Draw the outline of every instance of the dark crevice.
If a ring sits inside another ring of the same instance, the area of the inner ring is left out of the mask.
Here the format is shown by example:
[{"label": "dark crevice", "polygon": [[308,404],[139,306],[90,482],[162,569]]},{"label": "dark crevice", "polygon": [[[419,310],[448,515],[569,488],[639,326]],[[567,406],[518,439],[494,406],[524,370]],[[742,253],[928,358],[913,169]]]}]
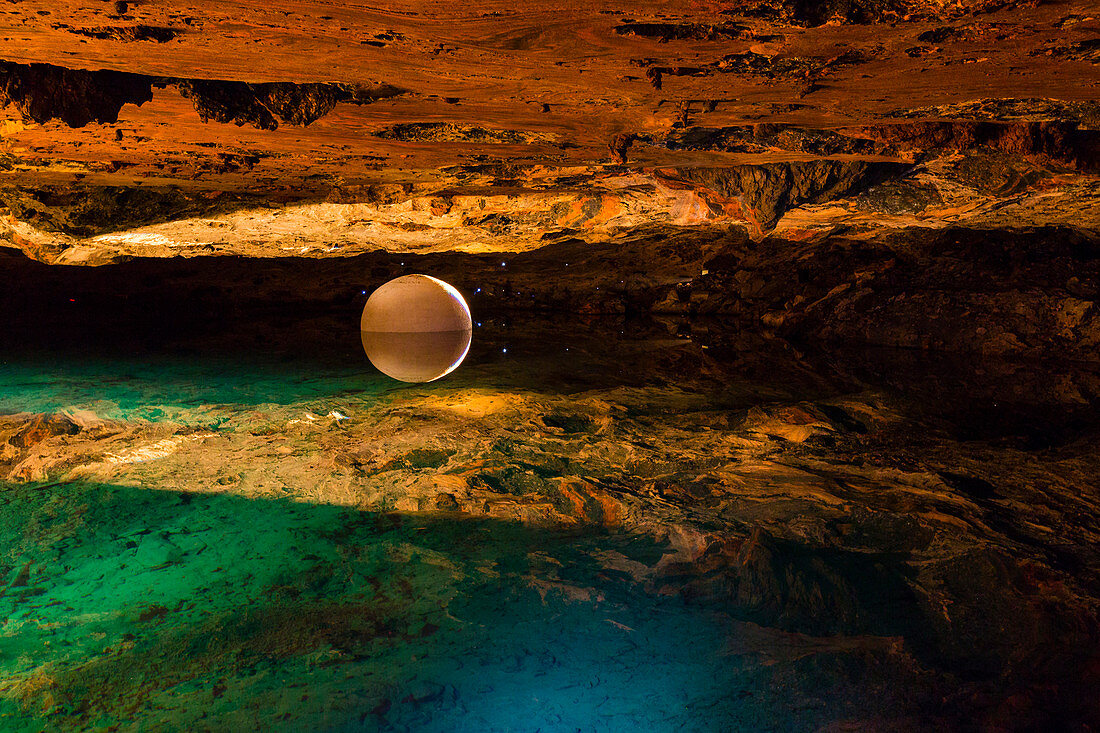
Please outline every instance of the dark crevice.
[{"label": "dark crevice", "polygon": [[48,64],[18,64],[10,62],[0,62],[0,104],[14,105],[27,120],[41,123],[57,118],[70,127],[83,127],[90,122],[115,123],[123,105],[128,103],[140,106],[152,99],[153,78],[131,73],[107,70],[93,71],[69,69]]},{"label": "dark crevice", "polygon": [[28,64],[0,61],[0,105],[15,105],[26,120],[41,124],[57,118],[70,127],[82,127],[91,122],[116,123],[122,106],[128,103],[140,105],[152,100],[152,89],[175,85],[182,95],[190,99],[203,121],[231,122],[269,130],[277,129],[280,123],[306,126],[331,112],[337,103],[365,104],[404,94],[404,90],[386,84],[371,88],[339,83],[246,82],[159,77],[108,70],[83,70],[38,63]]},{"label": "dark crevice", "polygon": [[1045,0],[982,0],[945,6],[941,3],[917,0],[734,0],[723,4],[725,14],[753,17],[796,26],[815,27],[828,24],[860,25],[912,21],[939,21],[950,20],[1024,6],[1040,4]]},{"label": "dark crevice", "polygon": [[911,167],[904,163],[852,161],[818,160],[816,161],[773,163],[737,166],[676,169],[669,178],[713,191],[723,197],[739,199],[752,228],[758,233],[770,231],[784,213],[804,204],[820,204],[847,196],[904,173]]},{"label": "dark crevice", "polygon": [[457,142],[519,144],[530,143],[538,139],[538,135],[514,130],[495,130],[479,126],[444,122],[420,123],[409,122],[391,125],[375,133],[377,137],[407,142]]},{"label": "dark crevice", "polygon": [[712,41],[741,39],[742,40],[757,39],[756,35],[750,27],[741,24],[729,22],[717,24],[685,23],[625,23],[615,27],[615,32],[622,36],[635,36],[654,39],[664,42],[672,40]]},{"label": "dark crevice", "polygon": [[1075,122],[1057,121],[998,121],[967,119],[951,119],[890,123],[838,129],[817,129],[771,123],[714,128],[692,127],[675,131],[666,138],[664,144],[672,150],[701,150],[746,153],[761,153],[776,149],[820,155],[890,155],[911,154],[920,160],[946,153],[981,150],[1052,160],[1086,170],[1100,169],[1100,131],[1081,129]]},{"label": "dark crevice", "polygon": [[54,29],[65,30],[70,33],[100,40],[109,40],[123,42],[148,42],[165,43],[178,37],[183,31],[177,29],[159,26],[142,25],[83,27],[74,27],[64,24],[55,24]]}]

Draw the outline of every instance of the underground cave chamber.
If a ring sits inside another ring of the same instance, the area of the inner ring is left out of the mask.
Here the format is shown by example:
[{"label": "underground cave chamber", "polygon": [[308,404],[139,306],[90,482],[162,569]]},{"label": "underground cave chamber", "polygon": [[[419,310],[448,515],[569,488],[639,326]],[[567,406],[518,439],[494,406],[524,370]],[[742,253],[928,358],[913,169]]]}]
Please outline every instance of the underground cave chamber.
[{"label": "underground cave chamber", "polygon": [[136,2],[81,6],[25,0],[0,19],[0,731],[796,731],[1095,730],[1100,723],[1100,308],[1100,112],[1095,9],[1064,2],[784,2],[576,4],[538,1],[521,10],[487,1],[449,10],[285,1],[206,8]]}]

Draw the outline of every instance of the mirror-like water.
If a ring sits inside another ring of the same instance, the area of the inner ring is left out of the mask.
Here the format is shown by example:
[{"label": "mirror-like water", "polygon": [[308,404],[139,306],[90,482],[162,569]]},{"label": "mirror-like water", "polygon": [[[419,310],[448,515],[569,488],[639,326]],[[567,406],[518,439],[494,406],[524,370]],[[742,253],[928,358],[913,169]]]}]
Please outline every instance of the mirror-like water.
[{"label": "mirror-like water", "polygon": [[24,334],[0,353],[0,727],[7,730],[686,730],[936,729],[1083,723],[1096,713],[1087,691],[1097,682],[1097,498],[1095,490],[1098,376],[1081,366],[991,363],[877,350],[806,354],[783,342],[730,333],[713,323],[493,318],[480,321],[464,366],[436,383],[404,386],[375,372],[347,324],[319,319],[279,328],[231,327],[199,334]]}]

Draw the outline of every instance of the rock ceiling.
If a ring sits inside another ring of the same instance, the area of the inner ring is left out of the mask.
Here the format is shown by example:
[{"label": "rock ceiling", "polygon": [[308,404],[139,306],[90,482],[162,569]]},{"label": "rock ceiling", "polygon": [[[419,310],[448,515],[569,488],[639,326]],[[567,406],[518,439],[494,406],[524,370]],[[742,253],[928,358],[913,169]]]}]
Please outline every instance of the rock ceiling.
[{"label": "rock ceiling", "polygon": [[551,248],[558,242],[608,243],[640,231],[714,232],[806,242],[837,235],[866,239],[911,228],[1095,227],[1100,200],[1100,10],[1091,2],[890,0],[633,2],[628,5],[545,0],[524,6],[490,0],[439,8],[396,2],[381,8],[345,3],[243,0],[199,8],[176,2],[75,3],[64,0],[23,0],[0,14],[0,166],[2,177],[0,243],[49,264],[103,264],[132,258],[211,255],[342,257],[376,251],[415,253],[516,253]]},{"label": "rock ceiling", "polygon": [[[336,1],[11,0],[0,9],[0,525],[5,538],[0,719],[22,704],[29,731],[174,723],[180,729],[255,727],[257,709],[278,729],[331,729],[333,709],[353,709],[361,727],[409,728],[443,692],[376,686],[388,674],[428,676],[419,660],[492,656],[517,680],[499,623],[518,615],[499,598],[506,584],[539,591],[519,645],[565,661],[589,646],[599,671],[630,668],[623,689],[565,681],[579,698],[639,698],[648,722],[669,703],[688,729],[953,730],[1096,730],[1100,681],[1100,455],[1100,7],[1095,0],[775,0],[386,2],[381,8]],[[467,363],[442,383],[398,388],[368,373],[354,325],[371,288],[408,271],[437,274],[467,295],[478,328]],[[694,690],[713,684],[715,705],[687,704],[657,669],[679,638],[640,624],[655,598],[702,610],[729,631],[675,676]],[[464,662],[446,698],[460,710],[480,699],[528,715]],[[557,640],[566,601],[617,636],[608,654],[585,634]],[[708,669],[760,670],[765,696]],[[386,547],[426,548],[442,562],[407,562]],[[434,729],[494,729],[472,717]],[[458,626],[481,629],[466,647]]]}]

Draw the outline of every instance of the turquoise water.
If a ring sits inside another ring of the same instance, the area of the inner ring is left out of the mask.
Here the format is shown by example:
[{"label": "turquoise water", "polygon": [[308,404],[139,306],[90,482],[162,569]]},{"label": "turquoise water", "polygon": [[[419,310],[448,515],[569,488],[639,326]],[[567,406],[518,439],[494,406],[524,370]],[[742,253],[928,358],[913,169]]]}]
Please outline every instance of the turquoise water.
[{"label": "turquoise water", "polygon": [[[5,588],[0,598],[0,656],[6,681],[0,690],[3,730],[224,730],[236,727],[290,730],[646,730],[719,729],[735,719],[759,726],[775,712],[753,700],[753,689],[767,687],[761,676],[723,653],[729,620],[717,609],[697,608],[645,588],[644,582],[600,563],[605,553],[652,567],[664,551],[652,541],[598,530],[558,531],[457,515],[380,515],[339,507],[71,481],[58,484],[0,484],[0,530]],[[407,388],[376,373],[353,347],[320,334],[311,344],[242,349],[233,339],[134,352],[115,344],[70,351],[41,346],[6,352],[0,364],[0,413],[88,409],[110,420],[212,424],[210,406],[220,418],[266,405],[324,408],[400,393]],[[486,339],[470,361],[464,384],[517,379],[503,340]],[[455,381],[416,389],[451,389]]]},{"label": "turquoise water", "polygon": [[[102,485],[68,484],[54,487],[3,486],[0,533],[9,575],[23,575],[0,599],[4,622],[0,646],[9,681],[49,659],[48,678],[33,690],[3,690],[4,730],[39,730],[43,725],[185,730],[270,727],[293,730],[415,729],[420,730],[620,730],[627,724],[654,730],[721,727],[721,721],[764,722],[769,711],[753,700],[753,689],[765,681],[723,656],[725,625],[712,611],[688,608],[681,601],[648,594],[626,576],[610,577],[591,554],[613,551],[645,561],[659,556],[659,549],[639,539],[536,530],[505,522],[369,514],[336,507],[151,491]],[[728,697],[731,687],[747,692],[741,699]]]},{"label": "turquoise water", "polygon": [[[140,464],[119,483],[79,479],[0,485],[0,730],[276,731],[688,731],[866,729],[943,730],[978,706],[1000,694],[998,650],[981,658],[982,639],[960,641],[922,619],[935,617],[911,586],[919,571],[910,554],[931,536],[903,510],[856,507],[833,524],[833,509],[782,497],[782,486],[761,482],[762,502],[713,506],[710,488],[726,460],[696,453],[673,466],[631,458],[707,434],[756,437],[740,428],[762,406],[801,404],[868,390],[863,378],[814,365],[784,345],[749,339],[698,345],[662,324],[552,322],[509,328],[501,321],[484,325],[465,364],[443,381],[409,387],[370,368],[353,330],[331,322],[273,339],[246,329],[133,346],[128,340],[11,344],[0,355],[0,414],[85,409],[107,420],[208,429],[227,442],[244,435],[254,447],[273,435],[304,454],[326,456],[340,424],[300,435],[283,426],[289,415],[337,411],[386,419],[392,405],[408,424],[380,441],[416,434],[418,406],[455,394],[526,401],[545,412],[520,426],[488,416],[497,439],[472,465],[416,464],[424,477],[487,476],[501,492],[537,494],[566,472],[628,496],[647,480],[659,495],[633,529],[527,523],[447,511],[387,512],[233,494],[233,484],[167,490]],[[1063,404],[1021,392],[1021,384],[1042,392],[1050,380],[1024,380],[1013,370],[981,400],[943,399],[964,387],[928,370],[914,407],[962,416],[936,425],[936,439],[979,421],[988,428],[989,405],[1034,403],[1065,416]],[[883,444],[831,452],[838,441],[863,440],[866,420],[831,407],[840,428],[817,442],[770,438],[764,450],[862,466]],[[685,566],[661,526],[665,518],[731,538],[727,547],[702,548],[698,563]],[[567,412],[574,396],[622,420],[621,433],[601,444],[589,416]],[[924,425],[889,428],[904,450],[926,451]],[[864,400],[892,418],[891,387]],[[950,697],[977,669],[994,682]],[[566,439],[585,450],[590,433],[592,456],[553,455]],[[986,549],[959,553],[961,577]],[[771,521],[757,554],[737,555]],[[1071,395],[1096,393],[1090,377],[1080,378]],[[833,494],[872,503],[839,481]],[[247,414],[278,414],[278,431]],[[890,376],[914,390],[917,382],[895,368]],[[390,481],[385,466],[363,481]],[[965,594],[952,615],[972,612]],[[1019,423],[1040,426],[1030,407]]]},{"label": "turquoise water", "polygon": [[0,357],[0,412],[50,412],[66,408],[93,409],[103,418],[126,420],[155,420],[163,417],[165,408],[187,408],[202,405],[217,405],[230,409],[265,404],[288,404],[321,398],[337,398],[344,393],[360,395],[393,389],[396,384],[371,368],[363,355],[339,346],[297,354],[259,349],[242,351],[237,348],[218,350],[216,345],[184,353],[168,351],[134,352],[123,349],[102,348],[75,354],[65,349],[6,350]]}]

